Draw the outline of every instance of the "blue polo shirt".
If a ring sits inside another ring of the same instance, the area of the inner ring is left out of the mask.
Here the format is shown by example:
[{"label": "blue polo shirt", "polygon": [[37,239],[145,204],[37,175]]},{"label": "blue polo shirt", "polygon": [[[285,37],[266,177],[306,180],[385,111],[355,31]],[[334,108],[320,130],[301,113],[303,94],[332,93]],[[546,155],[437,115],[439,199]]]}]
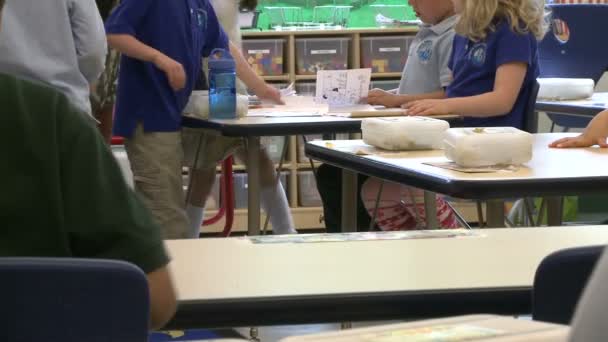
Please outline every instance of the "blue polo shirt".
[{"label": "blue polo shirt", "polygon": [[122,0],[120,4],[112,13],[106,23],[107,34],[130,34],[143,43],[160,51],[183,65],[187,79],[185,88],[176,92],[172,90],[165,73],[152,64],[125,56],[121,60],[117,93],[114,129],[114,134],[127,137],[131,137],[138,122],[142,122],[145,132],[168,132],[180,130],[181,124],[181,113],[188,100],[201,69],[201,59],[207,57],[214,48],[228,49],[228,39],[218,22],[215,12],[207,0]]},{"label": "blue polo shirt", "polygon": [[470,127],[481,126],[509,126],[519,128],[523,128],[526,104],[534,83],[539,74],[537,43],[536,39],[532,33],[520,34],[512,31],[508,20],[504,20],[497,23],[494,31],[489,32],[484,41],[474,42],[465,37],[458,35],[454,38],[452,54],[448,66],[453,72],[453,81],[447,88],[447,97],[464,97],[478,95],[493,91],[497,68],[505,63],[520,62],[526,63],[528,67],[523,84],[515,104],[509,113],[504,115],[484,118],[472,117],[465,117],[463,124]]}]

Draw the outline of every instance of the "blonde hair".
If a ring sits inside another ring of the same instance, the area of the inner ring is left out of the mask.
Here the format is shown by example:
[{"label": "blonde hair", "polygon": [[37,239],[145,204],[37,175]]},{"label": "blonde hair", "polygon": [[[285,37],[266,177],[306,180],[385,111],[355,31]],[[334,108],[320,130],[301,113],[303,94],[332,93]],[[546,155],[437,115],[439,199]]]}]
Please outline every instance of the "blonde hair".
[{"label": "blonde hair", "polygon": [[508,20],[513,31],[522,34],[531,33],[540,41],[545,35],[548,25],[544,8],[545,0],[462,0],[463,8],[460,19],[455,28],[457,33],[474,41],[479,41],[485,39],[489,31],[495,30],[496,20]]}]

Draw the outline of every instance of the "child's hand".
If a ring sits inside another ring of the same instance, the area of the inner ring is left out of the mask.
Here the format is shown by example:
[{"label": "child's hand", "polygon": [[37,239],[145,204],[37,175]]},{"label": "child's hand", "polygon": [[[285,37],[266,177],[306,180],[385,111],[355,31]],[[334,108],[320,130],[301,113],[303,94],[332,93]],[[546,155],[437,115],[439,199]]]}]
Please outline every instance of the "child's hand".
[{"label": "child's hand", "polygon": [[407,114],[410,115],[424,116],[433,115],[440,115],[451,114],[451,111],[446,102],[446,101],[439,99],[428,99],[424,100],[413,101],[402,106],[408,110]]},{"label": "child's hand", "polygon": [[593,137],[586,135],[584,133],[576,137],[563,138],[556,141],[550,144],[549,147],[556,148],[563,148],[584,147],[588,147],[592,146],[596,144],[603,148],[607,148],[608,146],[606,142],[607,136],[597,137]]},{"label": "child's hand", "polygon": [[281,98],[281,94],[279,90],[276,88],[267,84],[266,84],[264,88],[261,91],[255,92],[258,97],[258,98],[276,103],[277,104],[284,104],[284,103]]},{"label": "child's hand", "polygon": [[380,89],[373,89],[369,91],[367,98],[367,103],[371,105],[382,105],[386,107],[397,107],[401,104],[397,102],[397,97],[393,94],[384,90]]},{"label": "child's hand", "polygon": [[178,91],[184,88],[186,83],[186,75],[183,66],[179,63],[174,60],[163,54],[159,54],[154,60],[154,65],[165,73],[168,79],[169,83],[171,87],[174,91]]}]

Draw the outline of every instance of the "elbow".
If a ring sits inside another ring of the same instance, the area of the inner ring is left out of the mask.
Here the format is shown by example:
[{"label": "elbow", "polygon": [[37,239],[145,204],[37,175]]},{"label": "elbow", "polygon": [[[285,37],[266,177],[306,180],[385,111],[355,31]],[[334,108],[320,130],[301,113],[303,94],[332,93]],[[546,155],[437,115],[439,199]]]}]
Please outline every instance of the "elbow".
[{"label": "elbow", "polygon": [[147,274],[148,280],[150,303],[150,327],[155,330],[162,328],[175,314],[177,307],[177,300],[171,277],[166,267],[161,269]]},{"label": "elbow", "polygon": [[500,116],[509,114],[513,109],[515,105],[516,99],[506,98],[502,97],[504,98],[502,98],[495,102],[496,104],[495,116]]}]

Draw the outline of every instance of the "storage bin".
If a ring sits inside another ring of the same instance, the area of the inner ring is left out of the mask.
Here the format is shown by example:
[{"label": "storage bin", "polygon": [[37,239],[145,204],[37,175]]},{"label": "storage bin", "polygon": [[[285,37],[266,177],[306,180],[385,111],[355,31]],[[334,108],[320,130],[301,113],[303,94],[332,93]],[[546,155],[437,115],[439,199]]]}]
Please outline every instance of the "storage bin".
[{"label": "storage bin", "polygon": [[300,38],[296,39],[296,66],[297,74],[304,75],[315,75],[318,70],[344,70],[348,68],[348,55],[350,38],[342,37],[335,37],[333,38]]},{"label": "storage bin", "polygon": [[276,76],[284,74],[284,49],[285,39],[257,39],[253,40],[245,40],[242,42],[243,48],[243,52],[248,62],[256,73],[263,76]]},{"label": "storage bin", "polygon": [[373,73],[402,72],[407,60],[409,47],[413,38],[408,36],[387,36],[383,37],[365,37],[361,38],[361,59],[363,68],[371,68]]},{"label": "storage bin", "polygon": [[476,167],[500,165],[517,165],[525,163],[532,159],[533,147],[533,135],[512,127],[488,127],[486,128],[453,128],[446,131],[444,141],[445,154],[447,158],[464,167]]},{"label": "storage bin", "polygon": [[[214,210],[219,208],[220,204],[220,176],[219,172],[216,176],[215,181],[211,189],[211,191],[205,203],[205,209]],[[186,196],[189,184],[189,178],[187,174],[183,174],[182,177],[183,187],[184,193]]]},{"label": "storage bin", "polygon": [[397,89],[399,88],[400,82],[399,80],[384,80],[380,81],[372,81],[371,84],[371,89],[375,89],[376,88],[388,91],[390,90]]},{"label": "storage bin", "polygon": [[[303,139],[302,136],[298,136],[298,162],[303,163],[308,163],[309,159],[305,156],[305,144]],[[323,136],[320,134],[315,134],[313,135],[305,135],[307,143],[308,142],[316,140],[322,140]]]},{"label": "storage bin", "polygon": [[317,207],[322,206],[321,198],[316,185],[316,180],[312,171],[302,171],[298,173],[298,195],[299,205],[303,207]]},{"label": "storage bin", "polygon": [[[247,192],[248,185],[247,181],[248,177],[248,173],[234,173],[234,183],[235,205],[235,209],[246,209],[248,205],[248,190]],[[281,172],[280,180],[284,189],[288,196],[287,177],[288,172]],[[286,197],[289,198],[289,196]]]},{"label": "storage bin", "polygon": [[312,82],[300,82],[296,83],[295,87],[297,94],[297,95],[304,96],[310,96],[314,97],[316,94],[316,83]]},{"label": "storage bin", "polygon": [[283,148],[285,141],[285,137],[281,136],[265,136],[261,138],[261,145],[265,148],[273,162],[278,163],[280,162],[281,155],[283,150]]}]

